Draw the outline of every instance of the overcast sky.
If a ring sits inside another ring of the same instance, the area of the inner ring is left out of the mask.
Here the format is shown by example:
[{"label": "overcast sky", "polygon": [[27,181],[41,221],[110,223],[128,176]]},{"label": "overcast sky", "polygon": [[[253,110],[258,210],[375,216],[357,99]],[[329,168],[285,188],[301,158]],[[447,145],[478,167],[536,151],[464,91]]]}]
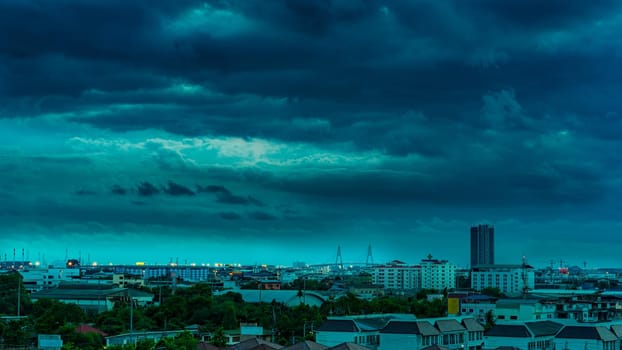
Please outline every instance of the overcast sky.
[{"label": "overcast sky", "polygon": [[0,251],[12,260],[13,248],[26,250],[31,261],[44,257],[48,262],[68,255],[101,262],[188,262],[283,263],[301,260],[310,263],[334,262],[340,244],[344,262],[365,262],[369,243],[376,263],[398,259],[414,264],[428,254],[466,266],[469,260],[469,226],[481,223],[495,224],[497,263],[519,263],[523,254],[535,266],[552,262],[593,267],[621,265],[622,235],[622,5],[619,1],[521,0],[426,1],[324,0],[293,1],[5,0],[0,2]]}]

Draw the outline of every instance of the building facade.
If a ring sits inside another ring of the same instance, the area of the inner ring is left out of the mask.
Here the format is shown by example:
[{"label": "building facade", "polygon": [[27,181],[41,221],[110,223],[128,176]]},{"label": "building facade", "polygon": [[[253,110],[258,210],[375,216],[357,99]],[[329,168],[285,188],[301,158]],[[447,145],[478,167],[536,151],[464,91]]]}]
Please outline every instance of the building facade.
[{"label": "building facade", "polygon": [[454,289],[456,286],[456,265],[446,260],[440,260],[428,258],[429,259],[423,259],[420,264],[421,274],[421,288],[426,289],[442,290],[445,289]]},{"label": "building facade", "polygon": [[470,230],[471,266],[472,267],[483,264],[494,264],[494,227],[487,225],[479,225],[477,226],[472,226]]},{"label": "building facade", "polygon": [[374,267],[372,273],[372,283],[375,285],[382,285],[387,290],[415,290],[421,288],[421,267],[408,265],[400,261],[395,260],[387,264]]},{"label": "building facade", "polygon": [[471,274],[471,289],[477,291],[481,291],[486,288],[498,288],[500,292],[508,296],[518,296],[530,290],[533,290],[535,285],[535,275],[533,267],[525,264],[520,265],[480,265],[472,269]]}]

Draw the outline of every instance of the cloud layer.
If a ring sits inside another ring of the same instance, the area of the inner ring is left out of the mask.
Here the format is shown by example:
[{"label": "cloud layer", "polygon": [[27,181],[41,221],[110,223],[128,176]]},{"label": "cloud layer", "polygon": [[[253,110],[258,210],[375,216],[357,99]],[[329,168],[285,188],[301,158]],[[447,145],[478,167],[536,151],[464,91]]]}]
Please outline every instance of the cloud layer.
[{"label": "cloud layer", "polygon": [[[53,4],[31,0],[0,3],[0,198],[3,247],[29,245],[22,235],[30,231],[44,242],[30,250],[52,247],[63,255],[67,244],[78,250],[90,249],[72,237],[112,237],[147,242],[138,253],[153,261],[166,254],[158,241],[173,234],[187,239],[176,242],[175,248],[195,259],[266,259],[286,263],[299,259],[332,261],[337,244],[365,252],[369,241],[378,245],[381,258],[415,261],[431,252],[466,264],[468,251],[445,246],[442,234],[461,247],[466,244],[469,225],[484,221],[498,224],[504,251],[541,258],[551,250],[533,243],[544,236],[551,245],[562,232],[570,242],[565,260],[612,262],[615,257],[596,254],[578,258],[586,228],[598,227],[601,246],[622,248],[613,236],[617,232],[622,184],[622,117],[618,99],[622,70],[618,69],[622,44],[622,6],[616,1],[471,1],[436,2],[331,0],[321,1],[158,1],[58,1]],[[102,250],[98,254],[127,260],[132,251]],[[46,239],[62,237],[50,246]]]}]

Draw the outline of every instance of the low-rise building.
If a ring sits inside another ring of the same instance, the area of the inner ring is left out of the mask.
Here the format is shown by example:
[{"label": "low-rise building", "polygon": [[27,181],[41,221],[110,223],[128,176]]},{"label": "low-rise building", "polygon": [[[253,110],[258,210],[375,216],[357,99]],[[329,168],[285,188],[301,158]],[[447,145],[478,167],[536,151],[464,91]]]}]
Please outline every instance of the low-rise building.
[{"label": "low-rise building", "polygon": [[554,341],[555,349],[562,350],[573,350],[577,349],[592,350],[620,350],[620,341],[618,337],[606,327],[602,326],[571,326],[565,326],[555,337]]},{"label": "low-rise building", "polygon": [[498,324],[494,326],[485,333],[483,350],[489,350],[498,349],[503,346],[511,348],[530,350],[550,350],[554,348],[555,336],[562,329],[563,325],[559,323],[551,321],[539,321],[537,322],[532,322],[508,324]]},{"label": "low-rise building", "polygon": [[21,275],[23,279],[23,284],[25,289],[30,292],[34,292],[50,288],[56,288],[62,282],[72,281],[80,278],[80,269],[54,268],[43,268],[29,267],[18,271]]},{"label": "low-rise building", "polygon": [[522,299],[517,298],[513,299],[501,299],[497,300],[494,312],[495,317],[498,322],[511,321],[532,321],[554,319],[556,314],[556,304],[547,300],[533,299]]},{"label": "low-rise building", "polygon": [[422,350],[431,346],[441,346],[448,349],[461,349],[475,350],[481,347],[483,340],[484,327],[472,318],[443,318],[439,319],[423,319],[410,321],[396,320],[390,321],[380,332],[379,350],[403,349]]},{"label": "low-rise building", "polygon": [[334,317],[329,317],[316,331],[316,341],[321,344],[331,347],[345,342],[349,342],[359,344],[374,350],[377,349],[380,343],[380,332],[391,320],[414,321],[415,317],[411,314],[376,314],[374,315]]},{"label": "low-rise building", "polygon": [[495,313],[496,305],[497,298],[485,295],[475,294],[477,295],[470,295],[464,296],[459,299],[459,314],[465,316],[472,316],[478,321],[483,324],[486,323],[486,315],[490,312]]}]

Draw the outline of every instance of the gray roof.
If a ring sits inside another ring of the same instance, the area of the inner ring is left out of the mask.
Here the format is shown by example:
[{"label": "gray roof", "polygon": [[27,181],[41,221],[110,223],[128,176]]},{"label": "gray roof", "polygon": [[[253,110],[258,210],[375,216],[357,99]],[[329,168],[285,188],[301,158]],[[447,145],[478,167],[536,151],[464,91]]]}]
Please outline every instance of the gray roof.
[{"label": "gray roof", "polygon": [[620,338],[622,338],[622,325],[612,325],[611,327],[611,331],[617,336]]},{"label": "gray roof", "polygon": [[[279,303],[292,304],[297,305],[302,302],[311,305],[320,305],[328,299],[324,296],[314,292],[306,291],[304,297],[298,297],[298,290],[269,290],[247,289],[234,290],[234,292],[240,294],[245,302],[253,303],[264,302],[269,303],[273,301],[273,300]],[[215,295],[224,294],[231,291],[224,291],[220,293],[215,293]]]},{"label": "gray roof", "polygon": [[300,342],[295,344],[281,349],[282,350],[325,350],[327,347],[323,345],[310,341],[306,340],[308,341]]},{"label": "gray roof", "polygon": [[380,333],[391,334],[411,334],[432,335],[436,335],[440,334],[438,330],[432,326],[429,322],[425,321],[392,321],[380,331]]},{"label": "gray roof", "polygon": [[442,333],[453,332],[464,331],[467,329],[457,321],[454,319],[449,319],[447,320],[440,320],[436,321],[435,325],[438,330]]},{"label": "gray roof", "polygon": [[61,300],[103,300],[108,297],[119,296],[123,296],[127,295],[127,288],[87,289],[78,288],[76,289],[64,288],[55,288],[53,289],[45,289],[31,294],[31,299],[41,299],[43,298]]},{"label": "gray roof", "polygon": [[472,318],[466,318],[462,320],[462,323],[468,331],[472,332],[475,331],[484,331],[484,327],[476,320]]},{"label": "gray roof", "polygon": [[335,346],[325,349],[328,350],[370,350],[369,348],[353,343],[342,343]]},{"label": "gray roof", "polygon": [[546,321],[526,322],[525,324],[531,331],[536,337],[553,335],[557,334],[563,325],[559,323],[547,320]]},{"label": "gray roof", "polygon": [[329,319],[324,322],[316,331],[337,332],[359,332],[359,329],[353,320],[333,320]]},{"label": "gray roof", "polygon": [[269,349],[278,350],[284,348],[281,345],[273,343],[257,338],[252,338],[231,346],[227,349],[234,350],[250,350]]},{"label": "gray roof", "polygon": [[488,330],[485,334],[488,337],[503,337],[524,338],[530,338],[531,334],[525,325],[500,325],[498,324]]},{"label": "gray roof", "polygon": [[566,326],[557,334],[556,338],[569,339],[589,339],[607,341],[614,341],[618,339],[613,333],[606,328],[602,326]]}]

